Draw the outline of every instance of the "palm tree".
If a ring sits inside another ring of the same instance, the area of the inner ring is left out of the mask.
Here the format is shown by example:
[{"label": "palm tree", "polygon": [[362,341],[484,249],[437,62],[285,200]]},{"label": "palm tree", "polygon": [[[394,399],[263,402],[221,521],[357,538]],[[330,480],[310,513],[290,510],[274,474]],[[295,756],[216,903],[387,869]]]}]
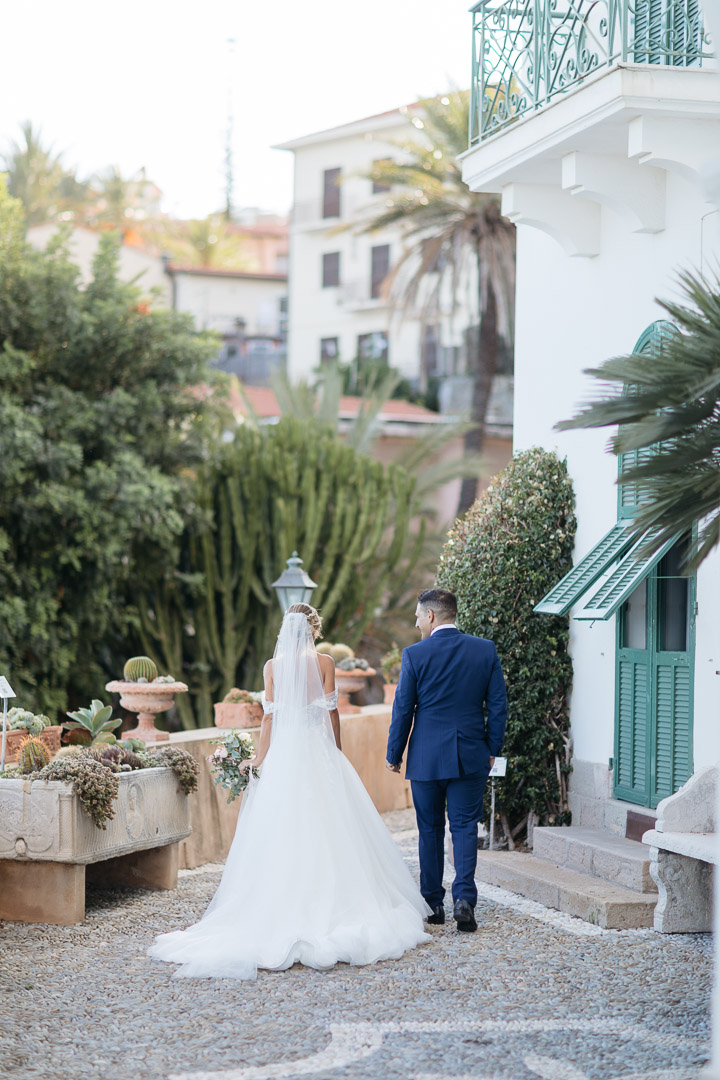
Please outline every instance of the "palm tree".
[{"label": "palm tree", "polygon": [[173,222],[161,225],[155,238],[156,243],[177,260],[195,266],[208,269],[252,270],[252,262],[248,257],[242,238],[235,233],[221,215],[211,215],[204,219]]},{"label": "palm tree", "polygon": [[695,569],[720,542],[720,280],[711,284],[701,277],[685,272],[680,278],[688,304],[660,302],[680,332],[664,339],[660,350],[610,359],[598,368],[586,371],[606,384],[604,395],[584,406],[576,417],[556,425],[561,430],[619,425],[610,445],[616,454],[646,447],[651,451],[642,465],[623,472],[618,483],[642,483],[647,498],[634,519],[634,531],[639,535],[652,528],[654,534],[645,547],[655,549],[679,534],[691,535],[687,556],[688,568]]},{"label": "palm tree", "polygon": [[[497,369],[502,340],[511,343],[514,317],[515,229],[501,214],[497,196],[471,192],[463,182],[458,157],[468,147],[469,93],[454,91],[445,96],[420,100],[411,118],[416,133],[406,140],[393,143],[398,157],[377,162],[367,177],[390,188],[382,206],[370,206],[353,228],[360,233],[370,233],[391,227],[400,229],[406,248],[391,270],[383,288],[388,298],[401,313],[420,309],[424,322],[435,321],[442,299],[449,297],[453,310],[458,308],[461,290],[464,296],[470,274],[476,278],[479,332],[467,334],[469,345],[468,373],[472,378],[473,390],[469,416],[471,425],[465,436],[466,453],[476,455],[482,450],[487,409],[494,375]],[[462,483],[458,512],[463,513],[473,503],[477,489],[477,477],[467,476]]]},{"label": "palm tree", "polygon": [[59,197],[59,188],[64,175],[60,154],[54,153],[52,147],[43,145],[40,130],[35,128],[29,120],[21,124],[22,141],[13,142],[8,153],[4,155],[4,166],[7,172],[7,187],[10,194],[21,201],[24,209],[27,226],[45,222],[56,214]]}]

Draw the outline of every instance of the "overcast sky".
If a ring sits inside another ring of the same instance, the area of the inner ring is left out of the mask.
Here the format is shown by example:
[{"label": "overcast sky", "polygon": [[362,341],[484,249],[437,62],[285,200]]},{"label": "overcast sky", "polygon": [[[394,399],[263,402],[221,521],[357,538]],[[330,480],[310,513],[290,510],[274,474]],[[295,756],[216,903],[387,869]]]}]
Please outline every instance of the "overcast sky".
[{"label": "overcast sky", "polygon": [[[230,91],[234,102],[235,126],[234,140],[235,204],[284,212],[290,207],[292,184],[292,154],[270,149],[272,144],[398,106],[423,96],[470,84],[471,22],[468,0],[273,0],[29,0],[5,6],[0,42],[0,150],[19,137],[18,124],[28,118],[83,176],[116,163],[126,175],[143,166],[164,192],[164,210],[178,216],[203,216],[224,204],[223,162]],[[228,38],[236,41],[231,62]]]}]

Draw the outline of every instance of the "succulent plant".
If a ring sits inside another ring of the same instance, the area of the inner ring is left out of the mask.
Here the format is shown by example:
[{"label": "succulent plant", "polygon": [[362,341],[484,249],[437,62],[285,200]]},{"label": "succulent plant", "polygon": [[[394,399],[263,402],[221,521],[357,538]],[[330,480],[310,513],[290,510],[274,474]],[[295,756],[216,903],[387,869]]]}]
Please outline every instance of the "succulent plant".
[{"label": "succulent plant", "polygon": [[8,728],[14,730],[26,730],[33,735],[39,735],[51,722],[49,718],[43,714],[35,714],[30,711],[18,707],[14,707],[8,710],[7,719]]},{"label": "succulent plant", "polygon": [[71,784],[83,810],[87,813],[98,828],[105,829],[107,821],[112,819],[116,813],[114,804],[119,789],[117,777],[113,771],[87,751],[80,751],[54,760],[44,767],[39,774],[40,779],[61,781]]},{"label": "succulent plant", "polygon": [[138,682],[141,678],[149,682],[154,680],[158,675],[157,667],[155,663],[151,658],[145,656],[131,657],[124,665],[123,674],[125,681],[132,682]]},{"label": "succulent plant", "polygon": [[117,738],[111,733],[122,724],[121,718],[111,721],[112,711],[112,706],[104,706],[100,700],[94,699],[89,708],[84,708],[65,714],[71,718],[71,722],[64,721],[64,726],[70,734],[68,739],[83,745],[115,742]]},{"label": "succulent plant", "polygon": [[116,771],[127,771],[144,768],[143,761],[136,753],[120,744],[116,743],[111,745],[100,745],[90,748],[90,752],[105,765],[112,768]]},{"label": "succulent plant", "polygon": [[338,666],[341,662],[354,656],[353,650],[347,645],[340,643],[334,644],[327,641],[316,646],[316,651],[331,656]]},{"label": "succulent plant", "polygon": [[198,786],[199,764],[192,755],[178,747],[165,746],[146,753],[146,757],[152,759],[152,765],[170,767],[174,770],[181,789],[186,795],[196,791]]},{"label": "succulent plant", "polygon": [[363,658],[355,658],[354,656],[341,660],[338,666],[339,670],[347,671],[358,670],[367,671],[370,665],[367,660]]},{"label": "succulent plant", "polygon": [[395,645],[381,658],[381,669],[386,683],[393,684],[397,684],[399,681],[402,659],[401,649]]},{"label": "succulent plant", "polygon": [[47,746],[37,736],[29,735],[20,745],[18,759],[18,770],[21,774],[25,775],[39,771],[50,763],[51,755]]},{"label": "succulent plant", "polygon": [[256,700],[249,691],[243,689],[233,688],[223,697],[223,703],[244,704],[254,704]]},{"label": "succulent plant", "polygon": [[169,674],[162,676],[158,676],[151,681],[155,684],[161,683],[173,683],[176,681],[174,675]]}]

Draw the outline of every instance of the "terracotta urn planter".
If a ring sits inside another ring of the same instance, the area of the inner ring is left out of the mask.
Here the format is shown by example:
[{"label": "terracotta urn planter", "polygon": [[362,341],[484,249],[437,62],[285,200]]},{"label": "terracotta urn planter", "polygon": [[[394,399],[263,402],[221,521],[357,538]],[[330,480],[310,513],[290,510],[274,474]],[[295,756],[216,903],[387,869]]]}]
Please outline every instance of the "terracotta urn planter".
[{"label": "terracotta urn planter", "polygon": [[341,715],[359,713],[360,707],[352,704],[349,699],[350,694],[363,689],[366,678],[376,675],[375,669],[369,668],[365,669],[357,668],[349,671],[337,668],[335,674],[336,685],[338,692],[338,710]]},{"label": "terracotta urn planter", "polygon": [[[17,760],[21,743],[28,737],[29,733],[26,729],[13,729],[6,732],[6,764]],[[63,729],[61,725],[53,725],[44,729],[38,736],[47,747],[53,756],[60,748]]]},{"label": "terracotta urn planter", "polygon": [[263,713],[262,706],[258,703],[246,703],[220,702],[214,704],[215,727],[237,729],[258,727],[262,723]]},{"label": "terracotta urn planter", "polygon": [[397,684],[393,683],[384,683],[383,687],[384,693],[384,703],[389,705],[393,703],[395,698],[395,694],[397,689]]},{"label": "terracotta urn planter", "polygon": [[156,715],[173,707],[175,693],[188,692],[188,686],[181,682],[158,682],[141,683],[116,680],[108,683],[105,688],[110,692],[120,694],[120,703],[123,708],[138,714],[138,726],[124,733],[124,737],[140,739],[146,742],[155,742],[169,739],[169,734],[156,728],[154,723]]}]

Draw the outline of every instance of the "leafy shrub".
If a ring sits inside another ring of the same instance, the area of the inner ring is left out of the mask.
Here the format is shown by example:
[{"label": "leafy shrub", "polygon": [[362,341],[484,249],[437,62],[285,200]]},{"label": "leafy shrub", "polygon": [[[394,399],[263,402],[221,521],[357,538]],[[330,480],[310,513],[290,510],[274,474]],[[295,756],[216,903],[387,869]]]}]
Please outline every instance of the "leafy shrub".
[{"label": "leafy shrub", "polygon": [[507,837],[517,836],[528,823],[568,824],[567,775],[570,770],[568,695],[572,678],[572,665],[568,652],[569,618],[533,614],[533,606],[571,567],[576,524],[572,483],[565,463],[555,454],[535,447],[516,456],[451,531],[438,565],[437,584],[457,593],[459,627],[468,633],[495,641],[507,682],[509,714],[504,754],[508,759],[507,776],[496,786],[496,810]]},{"label": "leafy shrub", "polygon": [[393,647],[384,654],[381,660],[381,668],[385,682],[389,684],[397,684],[399,680],[402,660],[401,651],[394,643]]}]

